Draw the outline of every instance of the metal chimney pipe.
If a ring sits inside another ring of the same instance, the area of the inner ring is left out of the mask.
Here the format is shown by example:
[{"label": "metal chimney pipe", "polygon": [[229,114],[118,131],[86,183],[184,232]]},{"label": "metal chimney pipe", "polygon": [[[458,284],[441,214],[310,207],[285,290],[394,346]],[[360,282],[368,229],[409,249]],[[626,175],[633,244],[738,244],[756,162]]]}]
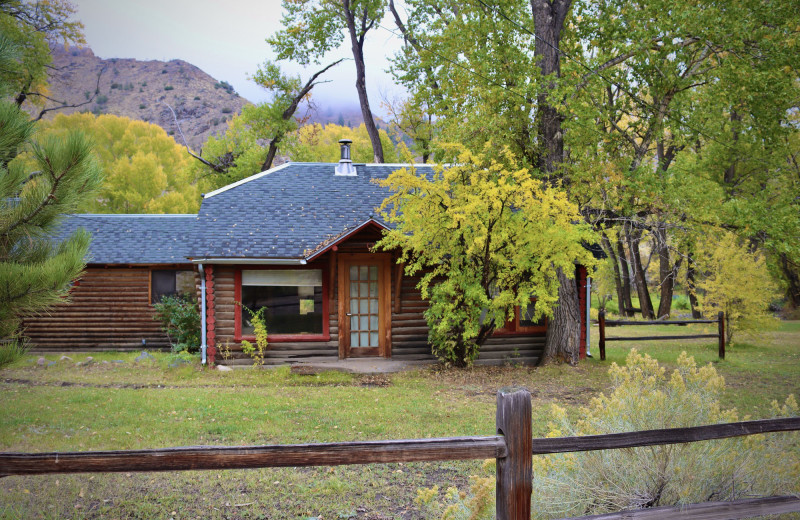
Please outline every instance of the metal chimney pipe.
[{"label": "metal chimney pipe", "polygon": [[335,175],[342,176],[356,176],[357,172],[355,168],[352,164],[350,146],[353,140],[345,139],[339,140],[341,148],[341,158],[335,169]]}]

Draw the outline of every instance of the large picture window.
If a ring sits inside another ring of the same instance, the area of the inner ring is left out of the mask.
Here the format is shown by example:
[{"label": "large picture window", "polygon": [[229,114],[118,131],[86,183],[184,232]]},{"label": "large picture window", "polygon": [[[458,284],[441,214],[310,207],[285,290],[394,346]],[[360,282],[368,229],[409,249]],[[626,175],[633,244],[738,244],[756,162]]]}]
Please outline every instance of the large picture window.
[{"label": "large picture window", "polygon": [[256,312],[263,307],[267,309],[264,314],[268,333],[272,335],[323,335],[323,277],[322,270],[306,269],[302,270],[241,270],[241,303],[244,308],[240,309],[241,336],[252,336],[254,332],[250,314],[246,309]]}]

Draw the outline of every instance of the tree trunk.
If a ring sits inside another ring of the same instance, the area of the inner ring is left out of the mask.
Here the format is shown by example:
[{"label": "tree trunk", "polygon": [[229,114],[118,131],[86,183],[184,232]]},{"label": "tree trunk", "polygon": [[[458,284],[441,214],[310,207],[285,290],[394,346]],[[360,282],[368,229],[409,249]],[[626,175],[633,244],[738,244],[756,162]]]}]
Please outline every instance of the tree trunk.
[{"label": "tree trunk", "polygon": [[558,296],[558,303],[554,310],[553,317],[547,329],[545,345],[540,364],[544,364],[552,362],[566,362],[574,366],[578,362],[580,350],[580,307],[576,280],[568,278],[559,267],[557,274],[560,284]]},{"label": "tree trunk", "polygon": [[682,259],[679,256],[674,265],[671,263],[668,245],[665,225],[662,223],[656,227],[654,234],[656,239],[655,245],[657,249],[659,258],[660,288],[660,301],[657,316],[658,319],[665,319],[669,317],[671,313],[671,305],[674,288],[675,279]]},{"label": "tree trunk", "polygon": [[[562,176],[560,171],[564,158],[564,150],[562,126],[562,117],[549,102],[548,95],[556,86],[556,79],[560,77],[560,36],[572,0],[530,0],[531,11],[534,19],[534,30],[537,37],[534,52],[534,56],[542,76],[553,78],[540,91],[538,98],[538,108],[536,116],[538,123],[538,167],[541,174],[553,181]],[[575,365],[579,359],[580,345],[580,317],[577,284],[558,269],[557,276],[560,283],[557,303],[552,320],[549,325],[544,350],[540,364],[556,361],[565,361]]]},{"label": "tree trunk", "polygon": [[619,259],[622,281],[622,297],[623,299],[620,304],[625,309],[620,309],[622,316],[631,317],[634,315],[631,293],[631,286],[630,269],[624,246],[622,235],[628,232],[625,228],[622,233],[618,236],[617,243],[617,255]]},{"label": "tree trunk", "polygon": [[786,296],[792,308],[796,309],[800,308],[800,266],[792,261],[791,260],[786,253],[781,253],[779,257],[779,262],[781,270],[787,282],[787,287]]},{"label": "tree trunk", "polygon": [[[363,53],[364,37],[368,27],[366,19],[359,20],[361,24],[361,31],[357,31],[354,14],[349,0],[344,0],[343,5],[357,74],[356,85],[363,118],[373,149],[375,163],[384,163],[384,156],[379,133],[374,121],[368,98],[365,81],[365,66]],[[362,16],[367,17],[366,8]]]},{"label": "tree trunk", "polygon": [[602,240],[603,248],[611,259],[614,271],[614,279],[618,305],[619,309],[619,314],[624,317],[624,299],[618,258],[613,247],[605,233],[602,233]]},{"label": "tree trunk", "polygon": [[691,250],[687,256],[687,291],[693,319],[702,319],[702,314],[700,311],[696,293],[695,276],[695,269],[694,262],[692,259],[693,252]]},{"label": "tree trunk", "polygon": [[639,245],[642,233],[642,230],[638,230],[634,229],[627,233],[628,243],[628,247],[631,254],[633,272],[636,280],[637,290],[639,296],[641,312],[644,319],[649,320],[655,319],[652,303],[650,297],[645,274],[639,250]]}]

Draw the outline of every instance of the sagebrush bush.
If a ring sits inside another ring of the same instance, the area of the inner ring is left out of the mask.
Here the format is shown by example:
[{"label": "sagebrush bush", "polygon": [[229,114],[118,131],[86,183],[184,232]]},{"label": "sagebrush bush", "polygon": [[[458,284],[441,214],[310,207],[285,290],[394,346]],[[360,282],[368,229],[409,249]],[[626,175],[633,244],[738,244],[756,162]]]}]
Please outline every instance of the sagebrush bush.
[{"label": "sagebrush bush", "polygon": [[[661,506],[742,499],[750,497],[800,493],[800,458],[798,433],[768,434],[682,444],[537,456],[533,458],[532,518],[543,519],[581,516]],[[710,364],[700,368],[683,352],[678,360],[678,366],[668,378],[657,361],[632,349],[624,366],[612,365],[609,371],[612,379],[612,393],[593,399],[590,406],[580,409],[577,420],[570,419],[565,409],[554,405],[548,437],[577,436],[705,425],[740,420],[735,410],[722,410],[719,399],[725,381]],[[417,503],[443,519],[469,519],[494,518],[494,477],[472,477],[469,493],[450,489],[441,498],[438,487],[418,491]],[[774,417],[798,415],[798,406],[794,396],[789,396],[782,407],[773,401],[771,413]],[[491,459],[484,468],[491,469]]]},{"label": "sagebrush bush", "polygon": [[155,314],[154,318],[160,322],[162,330],[166,333],[172,347],[173,352],[179,352],[185,350],[189,352],[199,352],[200,340],[200,315],[197,302],[189,295],[177,295],[175,296],[164,296],[159,303],[154,304]]},{"label": "sagebrush bush", "polygon": [[[797,434],[771,434],[680,444],[534,457],[533,510],[537,518],[599,514],[621,510],[785,494],[800,491],[800,458],[791,443],[797,442]],[[682,353],[677,362],[678,366],[668,378],[655,359],[640,355],[634,348],[628,356],[624,367],[613,364],[611,368],[612,393],[593,399],[590,406],[580,410],[578,421],[569,420],[564,409],[554,406],[548,437],[575,436],[682,427],[740,421],[736,410],[722,410],[719,401],[725,382],[711,365],[698,368],[692,358]],[[773,403],[772,415],[796,415],[798,407],[793,396],[789,396],[784,406]]]}]

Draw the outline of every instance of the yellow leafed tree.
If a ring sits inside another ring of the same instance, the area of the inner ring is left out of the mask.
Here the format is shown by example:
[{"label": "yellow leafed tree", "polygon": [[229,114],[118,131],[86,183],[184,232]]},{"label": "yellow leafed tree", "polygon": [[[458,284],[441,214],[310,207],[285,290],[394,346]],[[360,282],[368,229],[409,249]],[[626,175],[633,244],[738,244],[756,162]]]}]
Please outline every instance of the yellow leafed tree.
[{"label": "yellow leafed tree", "polygon": [[82,211],[108,213],[189,213],[198,211],[200,201],[199,190],[192,175],[188,155],[161,127],[149,123],[111,115],[101,115],[97,117],[89,113],[77,113],[70,115],[59,114],[52,121],[43,123],[42,133],[46,135],[64,135],[71,130],[80,130],[95,143],[95,151],[105,172],[105,180],[98,196],[83,207]]},{"label": "yellow leafed tree", "polygon": [[721,311],[725,313],[726,325],[726,341],[730,343],[735,332],[752,332],[766,330],[777,325],[777,319],[770,315],[768,309],[770,302],[778,296],[777,286],[770,275],[764,258],[761,254],[750,252],[733,233],[723,232],[719,237],[709,237],[697,258],[698,269],[704,275],[697,283],[697,294],[701,311],[707,316],[712,316]]}]

